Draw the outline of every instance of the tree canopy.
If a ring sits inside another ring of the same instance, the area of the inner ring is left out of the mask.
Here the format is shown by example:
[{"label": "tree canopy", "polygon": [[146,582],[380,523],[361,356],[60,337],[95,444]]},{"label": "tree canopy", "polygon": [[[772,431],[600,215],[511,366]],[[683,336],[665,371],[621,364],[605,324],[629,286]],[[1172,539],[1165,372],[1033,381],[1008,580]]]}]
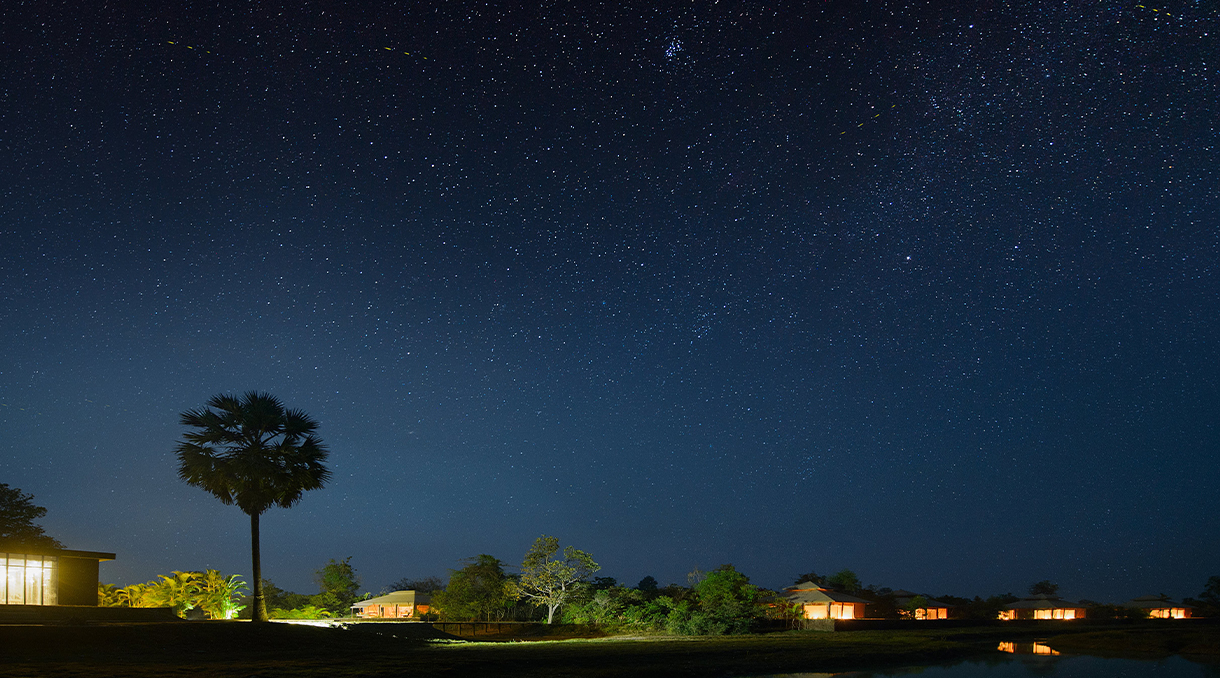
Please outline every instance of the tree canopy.
[{"label": "tree canopy", "polygon": [[504,563],[491,555],[482,554],[465,560],[466,566],[452,573],[447,587],[433,596],[432,604],[443,618],[449,620],[480,620],[489,621],[502,618],[516,600],[515,586],[504,570]]},{"label": "tree canopy", "polygon": [[845,569],[825,578],[824,585],[834,589],[851,593],[859,591],[863,588],[863,584],[857,575],[851,569]]},{"label": "tree canopy", "polygon": [[559,550],[559,542],[557,538],[545,535],[538,538],[526,555],[521,566],[520,588],[521,594],[536,601],[547,608],[547,624],[552,623],[556,612],[568,599],[577,583],[582,582],[601,569],[588,553],[570,546],[563,549],[562,558],[555,557]]},{"label": "tree canopy", "polygon": [[1053,596],[1057,594],[1059,587],[1058,585],[1048,580],[1043,580],[1032,584],[1029,588],[1029,595],[1040,595]]},{"label": "tree canopy", "polygon": [[315,580],[321,590],[314,603],[338,616],[348,616],[353,603],[359,599],[358,591],[361,583],[355,569],[350,563],[350,556],[341,561],[331,560],[315,573]]},{"label": "tree canopy", "polygon": [[11,549],[27,547],[44,548],[63,548],[59,542],[45,533],[42,527],[33,522],[45,516],[47,510],[32,503],[33,495],[24,493],[20,489],[11,487],[7,484],[0,483],[0,547]]}]

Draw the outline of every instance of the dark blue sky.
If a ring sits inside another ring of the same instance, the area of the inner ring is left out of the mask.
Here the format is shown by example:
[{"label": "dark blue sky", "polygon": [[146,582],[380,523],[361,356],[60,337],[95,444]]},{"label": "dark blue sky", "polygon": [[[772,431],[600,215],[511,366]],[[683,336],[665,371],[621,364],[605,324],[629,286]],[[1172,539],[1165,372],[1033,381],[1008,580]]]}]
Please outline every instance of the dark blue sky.
[{"label": "dark blue sky", "polygon": [[150,10],[139,3],[27,2],[5,12],[0,79],[0,477],[50,509],[43,526],[70,547],[118,552],[101,577],[124,585],[179,568],[249,573],[247,518],[176,478],[177,415],[217,393],[268,390],[321,421],[335,480],[293,509],[264,516],[264,573],[281,587],[312,592],[311,571],[349,555],[371,591],[403,576],[440,575],[479,552],[516,564],[540,533],[591,551],[609,577],[684,582],[686,571],[732,563],[763,587],[787,585],[800,573],[851,568],[867,583],[939,594],[991,595],[1051,578],[1067,597],[1121,600],[1152,592],[1194,596],[1220,567],[1217,508],[1220,398],[1220,185],[1217,174],[1217,6],[1209,2],[895,3],[532,3],[181,3]]}]

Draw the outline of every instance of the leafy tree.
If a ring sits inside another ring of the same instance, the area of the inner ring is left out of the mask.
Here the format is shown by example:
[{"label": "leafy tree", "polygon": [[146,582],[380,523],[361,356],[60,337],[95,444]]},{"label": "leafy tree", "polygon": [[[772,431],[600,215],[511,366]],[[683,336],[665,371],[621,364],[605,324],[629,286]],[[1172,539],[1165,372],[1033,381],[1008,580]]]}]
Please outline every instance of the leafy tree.
[{"label": "leafy tree", "polygon": [[[268,610],[278,609],[283,610],[291,610],[311,605],[312,596],[295,592],[283,590],[270,580],[264,579],[263,586],[266,606]],[[247,606],[250,601],[246,600]]]},{"label": "leafy tree", "polygon": [[214,395],[203,408],[184,412],[180,418],[181,424],[190,428],[175,448],[180,462],[178,475],[181,479],[212,494],[226,505],[235,504],[250,517],[253,590],[252,619],[259,622],[268,621],[262,584],[259,538],[259,517],[273,506],[289,508],[300,500],[304,492],[322,488],[331,475],[325,464],[328,452],[315,433],[318,423],[302,411],[286,409],[281,401],[270,394],[252,391],[240,396]]},{"label": "leafy tree", "polygon": [[658,581],[649,574],[640,580],[636,587],[640,591],[648,593],[657,591],[659,587]]},{"label": "leafy tree", "polygon": [[45,533],[42,527],[33,522],[45,516],[47,510],[32,503],[33,495],[24,493],[20,489],[11,487],[7,484],[0,483],[0,550],[14,550],[31,547],[38,548],[62,548],[62,544]]},{"label": "leafy tree", "polygon": [[313,598],[313,603],[328,610],[334,615],[345,616],[349,614],[352,604],[359,599],[358,591],[360,586],[360,580],[350,562],[351,556],[341,561],[331,560],[315,573],[315,580],[321,591]]},{"label": "leafy tree", "polygon": [[464,561],[466,567],[452,572],[448,585],[445,589],[434,594],[432,604],[443,618],[449,620],[490,620],[502,618],[512,606],[516,598],[514,584],[504,571],[504,563],[487,554],[482,554]]},{"label": "leafy tree", "polygon": [[427,593],[443,589],[445,585],[443,580],[438,577],[432,576],[415,579],[405,577],[393,582],[381,590],[383,594],[395,591],[413,591]]},{"label": "leafy tree", "polygon": [[860,591],[863,587],[861,582],[857,575],[849,569],[845,569],[824,579],[825,585],[833,589],[852,593]]},{"label": "leafy tree", "polygon": [[718,635],[747,633],[755,617],[761,614],[762,592],[749,582],[748,577],[730,565],[723,565],[715,570],[706,573],[695,587],[696,601],[680,601],[671,612],[667,620],[667,627],[674,632],[689,635]]},{"label": "leafy tree", "polygon": [[1043,580],[1032,584],[1029,588],[1029,595],[1039,595],[1054,596],[1058,593],[1059,586],[1048,580]]},{"label": "leafy tree", "polygon": [[575,584],[586,580],[601,568],[589,554],[571,546],[565,548],[560,559],[555,556],[559,550],[559,542],[557,538],[544,535],[537,539],[524,558],[521,568],[520,589],[521,594],[536,601],[547,608],[547,624],[553,623],[555,612],[567,601]]},{"label": "leafy tree", "polygon": [[922,595],[916,595],[909,600],[903,607],[902,611],[906,617],[911,618],[915,617],[917,610],[928,606],[928,599]]},{"label": "leafy tree", "polygon": [[803,583],[808,581],[818,585],[825,585],[825,577],[816,573],[816,572],[811,571],[808,573],[799,575],[793,583],[794,585]]},{"label": "leafy tree", "polygon": [[1207,581],[1203,592],[1199,594],[1199,599],[1213,605],[1220,605],[1220,576],[1211,576]]},{"label": "leafy tree", "polygon": [[594,577],[589,585],[594,590],[601,590],[610,589],[618,587],[618,583],[616,579],[612,577]]}]

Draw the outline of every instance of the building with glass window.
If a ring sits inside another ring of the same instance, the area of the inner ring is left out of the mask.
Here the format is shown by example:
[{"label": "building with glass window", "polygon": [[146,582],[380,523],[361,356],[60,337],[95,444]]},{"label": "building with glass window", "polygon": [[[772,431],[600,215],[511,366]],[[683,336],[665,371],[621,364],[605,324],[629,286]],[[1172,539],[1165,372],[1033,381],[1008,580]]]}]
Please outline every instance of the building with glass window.
[{"label": "building with glass window", "polygon": [[115,559],[115,554],[61,549],[23,549],[18,552],[0,552],[0,605],[51,606],[98,606],[99,562]]}]

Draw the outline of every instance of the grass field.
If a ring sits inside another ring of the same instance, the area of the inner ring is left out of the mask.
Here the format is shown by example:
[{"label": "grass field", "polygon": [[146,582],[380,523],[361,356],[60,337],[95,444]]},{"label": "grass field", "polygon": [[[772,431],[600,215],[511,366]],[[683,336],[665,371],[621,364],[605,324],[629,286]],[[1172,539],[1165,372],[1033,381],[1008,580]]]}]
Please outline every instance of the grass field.
[{"label": "grass field", "polygon": [[[458,676],[729,676],[792,672],[830,672],[937,663],[993,651],[999,640],[1048,635],[1045,629],[947,629],[940,631],[867,631],[843,633],[792,632],[718,638],[620,637],[527,642],[431,642],[416,638],[396,638],[365,630],[344,630],[282,624],[254,625],[230,622],[175,623],[78,626],[0,626],[0,675],[106,678],[112,676],[253,677]],[[1144,632],[1125,630],[1062,635],[1049,640],[1055,648],[1125,646]],[[1220,645],[1220,630],[1210,628],[1184,640],[1169,632],[1147,648],[1161,654],[1188,647],[1216,650]]]}]

